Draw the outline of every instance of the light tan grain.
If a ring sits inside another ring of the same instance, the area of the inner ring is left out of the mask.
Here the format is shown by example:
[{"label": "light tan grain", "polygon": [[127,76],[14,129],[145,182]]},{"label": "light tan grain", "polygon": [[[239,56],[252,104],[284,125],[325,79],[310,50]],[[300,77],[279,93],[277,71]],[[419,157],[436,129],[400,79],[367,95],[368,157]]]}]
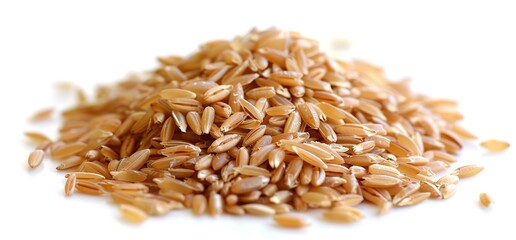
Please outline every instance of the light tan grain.
[{"label": "light tan grain", "polygon": [[260,138],[265,134],[266,126],[264,125],[260,125],[260,126],[251,130],[244,138],[242,144],[243,147],[251,146]]},{"label": "light tan grain", "polygon": [[320,120],[318,115],[314,107],[311,103],[302,103],[297,105],[297,109],[303,121],[309,126],[314,129],[318,129],[320,124]]},{"label": "light tan grain", "polygon": [[211,127],[214,122],[215,116],[215,111],[213,107],[207,106],[209,107],[204,108],[202,115],[201,122],[201,129],[204,134],[209,134]]},{"label": "light tan grain", "polygon": [[493,202],[492,198],[486,193],[481,193],[479,196],[479,200],[482,206],[485,208],[489,207]]},{"label": "light tan grain", "polygon": [[262,176],[271,177],[271,174],[267,169],[256,166],[248,165],[244,165],[246,166],[238,167],[234,168],[234,172],[235,171],[242,175],[249,176]]},{"label": "light tan grain", "polygon": [[186,116],[186,120],[188,125],[192,130],[195,134],[200,135],[203,133],[203,129],[201,129],[201,117],[199,113],[195,112],[188,112]]},{"label": "light tan grain", "polygon": [[62,160],[72,156],[80,152],[87,146],[85,143],[80,142],[76,142],[74,143],[69,143],[51,151],[51,157],[54,159]]},{"label": "light tan grain", "polygon": [[34,143],[39,143],[47,141],[50,141],[50,139],[45,135],[41,133],[37,132],[28,131],[24,133],[30,140],[36,142]]},{"label": "light tan grain", "polygon": [[328,167],[319,157],[308,151],[302,148],[301,148],[294,146],[291,148],[293,149],[295,153],[297,153],[300,158],[306,162],[314,166],[324,169],[328,168]]},{"label": "light tan grain", "polygon": [[214,192],[210,192],[208,200],[208,210],[211,216],[217,217],[218,216],[222,213],[223,209],[223,202],[222,197],[218,194]]},{"label": "light tan grain", "polygon": [[321,207],[327,207],[331,206],[331,202],[329,197],[327,195],[317,192],[305,192],[301,197],[302,200],[306,203],[314,206]]},{"label": "light tan grain", "polygon": [[252,215],[259,216],[264,216],[273,215],[276,213],[275,212],[274,208],[272,208],[266,205],[260,204],[256,204],[252,203],[254,204],[246,204],[242,206],[247,213]]},{"label": "light tan grain", "polygon": [[337,222],[350,223],[355,222],[363,218],[363,215],[358,211],[351,210],[351,208],[347,208],[345,209],[341,209],[331,210],[323,212],[323,217],[328,220],[331,221]]},{"label": "light tan grain", "polygon": [[253,191],[258,190],[264,187],[268,184],[270,180],[268,177],[262,176],[256,176],[252,177],[244,178],[243,179],[235,181],[231,186],[231,191],[234,193],[239,194],[248,193]]},{"label": "light tan grain", "polygon": [[307,220],[299,216],[294,215],[290,215],[283,214],[274,216],[274,221],[280,226],[288,228],[301,228],[309,226],[310,224]]},{"label": "light tan grain", "polygon": [[36,122],[43,121],[49,119],[52,115],[54,111],[54,109],[52,108],[46,108],[37,112],[30,117],[30,121],[32,122]]},{"label": "light tan grain", "polygon": [[478,165],[472,164],[473,165],[468,165],[460,167],[454,170],[452,174],[457,176],[460,178],[466,178],[474,176],[484,170],[484,167]]},{"label": "light tan grain", "polygon": [[32,151],[28,158],[28,164],[31,168],[35,168],[39,166],[42,162],[44,158],[45,154],[46,153],[42,150],[38,150],[40,149]]},{"label": "light tan grain", "polygon": [[500,152],[505,151],[508,147],[509,149],[510,144],[506,142],[494,139],[489,139],[491,140],[487,140],[480,143],[481,146],[490,151],[495,152]]},{"label": "light tan grain", "polygon": [[119,165],[117,169],[118,171],[129,170],[139,170],[146,162],[150,155],[150,151],[149,149],[145,149],[134,153],[131,156],[121,160]]},{"label": "light tan grain", "polygon": [[78,180],[80,181],[76,181],[75,187],[79,192],[92,195],[100,195],[105,193],[105,192],[102,186],[97,183],[88,181],[82,181]]},{"label": "light tan grain", "polygon": [[398,178],[386,175],[367,175],[369,176],[364,176],[363,179],[362,184],[366,186],[374,187],[379,188],[391,187],[396,185],[400,183],[402,181]]},{"label": "light tan grain", "polygon": [[65,182],[64,192],[65,190],[65,195],[68,196],[72,195],[74,191],[77,179],[75,174],[71,174],[67,179],[66,184]]},{"label": "light tan grain", "polygon": [[142,210],[141,209],[131,205],[127,204],[121,204],[120,207],[120,211],[123,218],[125,220],[132,223],[140,223],[144,222],[147,218],[147,214]]},{"label": "light tan grain", "polygon": [[246,114],[242,112],[236,112],[226,119],[220,126],[220,130],[223,132],[227,132],[237,127],[245,120],[246,116]]},{"label": "light tan grain", "polygon": [[159,95],[163,98],[167,99],[180,98],[190,98],[192,99],[196,97],[196,95],[194,92],[183,89],[167,89],[160,91]]},{"label": "light tan grain", "polygon": [[216,153],[224,152],[235,146],[240,142],[241,138],[241,136],[237,134],[229,134],[221,137],[212,142],[212,143],[208,149],[208,151]]}]

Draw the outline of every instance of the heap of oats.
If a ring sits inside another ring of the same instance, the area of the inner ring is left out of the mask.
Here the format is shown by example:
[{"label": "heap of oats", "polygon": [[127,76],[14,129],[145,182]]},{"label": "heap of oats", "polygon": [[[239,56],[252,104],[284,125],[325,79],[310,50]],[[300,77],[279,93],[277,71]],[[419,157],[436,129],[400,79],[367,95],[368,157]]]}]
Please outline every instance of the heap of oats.
[{"label": "heap of oats", "polygon": [[221,40],[206,43],[196,52],[187,57],[173,56],[159,58],[160,67],[139,76],[134,76],[113,86],[99,88],[95,99],[65,111],[59,139],[49,142],[41,134],[29,133],[32,138],[42,142],[28,160],[32,167],[39,165],[45,153],[62,162],[56,169],[69,171],[65,191],[68,196],[75,191],[108,197],[121,206],[122,213],[129,221],[140,222],[150,215],[164,215],[175,209],[191,208],[195,215],[208,213],[214,216],[224,213],[235,214],[274,215],[278,224],[288,227],[304,227],[309,223],[297,215],[282,215],[290,212],[318,208],[326,209],[322,215],[329,220],[351,222],[364,217],[354,206],[366,201],[372,202],[384,213],[394,206],[401,207],[415,205],[430,198],[445,199],[453,196],[460,177],[469,177],[481,171],[482,167],[474,165],[463,167],[439,179],[434,175],[447,170],[458,159],[454,156],[462,147],[461,139],[473,139],[473,135],[456,124],[463,116],[456,111],[456,103],[450,100],[434,99],[411,92],[406,82],[389,82],[381,69],[360,61],[346,62],[328,58],[318,47],[318,43],[297,33],[270,29],[265,31],[255,30],[229,41]]}]

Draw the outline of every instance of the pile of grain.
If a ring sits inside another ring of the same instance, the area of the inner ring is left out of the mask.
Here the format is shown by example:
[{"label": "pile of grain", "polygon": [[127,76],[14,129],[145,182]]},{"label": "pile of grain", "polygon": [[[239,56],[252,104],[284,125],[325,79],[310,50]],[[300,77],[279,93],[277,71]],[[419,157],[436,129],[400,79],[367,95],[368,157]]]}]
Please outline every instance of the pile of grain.
[{"label": "pile of grain", "polygon": [[49,142],[43,135],[29,132],[29,137],[42,142],[28,160],[32,167],[38,166],[46,153],[60,162],[57,170],[68,170],[65,192],[68,196],[75,191],[108,197],[121,206],[122,215],[130,221],[138,222],[150,215],[164,215],[175,209],[191,208],[195,215],[207,213],[216,216],[224,212],[232,214],[274,215],[278,224],[288,227],[300,227],[308,224],[305,220],[294,215],[280,215],[293,211],[305,211],[311,208],[325,208],[323,216],[329,220],[351,222],[364,217],[355,206],[366,200],[378,206],[380,213],[386,213],[392,206],[401,207],[415,205],[430,198],[445,199],[454,195],[459,178],[472,176],[481,171],[482,167],[474,165],[462,167],[439,179],[434,175],[447,170],[458,159],[454,156],[462,147],[461,139],[474,139],[473,135],[456,124],[463,116],[456,111],[456,103],[450,100],[434,99],[411,92],[406,82],[390,82],[384,76],[382,69],[360,61],[346,62],[328,58],[318,47],[316,42],[297,33],[270,29],[265,31],[254,30],[231,41],[213,41],[202,45],[198,51],[187,57],[173,56],[159,58],[160,67],[153,71],[130,78],[111,87],[99,87],[95,100],[85,101],[81,93],[81,104],[61,114],[64,120],[58,141]]}]

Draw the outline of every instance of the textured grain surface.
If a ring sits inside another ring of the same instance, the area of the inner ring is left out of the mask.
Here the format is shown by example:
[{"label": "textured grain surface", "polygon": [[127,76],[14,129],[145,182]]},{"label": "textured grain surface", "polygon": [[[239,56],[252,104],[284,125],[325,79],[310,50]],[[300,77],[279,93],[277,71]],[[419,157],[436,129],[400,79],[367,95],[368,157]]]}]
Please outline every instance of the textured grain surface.
[{"label": "textured grain surface", "polygon": [[484,167],[477,165],[467,165],[458,168],[455,170],[454,170],[452,174],[457,176],[460,178],[465,178],[474,176],[484,170]]},{"label": "textured grain surface", "polygon": [[[361,61],[346,62],[332,59],[318,48],[317,42],[296,33],[271,28],[264,31],[253,30],[232,40],[218,40],[203,44],[198,51],[185,57],[167,56],[159,58],[160,67],[109,87],[101,87],[95,97],[85,102],[87,96],[82,96],[80,104],[62,112],[63,123],[55,142],[38,132],[26,132],[27,137],[39,144],[29,158],[29,166],[37,167],[46,153],[60,161],[57,170],[69,170],[64,193],[69,196],[75,190],[80,193],[108,196],[121,206],[122,216],[129,221],[141,222],[149,215],[164,215],[175,209],[191,208],[195,215],[208,214],[218,216],[224,212],[236,215],[248,214],[264,216],[318,208],[324,209],[323,218],[334,221],[355,222],[364,216],[353,207],[367,201],[378,207],[381,215],[393,207],[412,206],[430,199],[447,199],[455,194],[459,179],[479,173],[483,168],[476,165],[464,166],[449,174],[448,170],[458,159],[454,156],[463,146],[461,139],[475,139],[474,135],[456,124],[463,117],[456,109],[457,104],[453,101],[432,98],[411,92],[406,82],[390,82],[380,68]],[[277,215],[274,220],[281,226],[297,228],[307,226],[305,219],[292,215]],[[509,144],[493,140],[481,144],[491,151],[503,151]],[[40,113],[37,119],[44,119],[50,115],[49,111]]]},{"label": "textured grain surface", "polygon": [[31,168],[35,168],[39,166],[42,162],[44,158],[45,154],[46,153],[42,150],[37,149],[32,152],[31,153],[28,158],[28,164]]}]

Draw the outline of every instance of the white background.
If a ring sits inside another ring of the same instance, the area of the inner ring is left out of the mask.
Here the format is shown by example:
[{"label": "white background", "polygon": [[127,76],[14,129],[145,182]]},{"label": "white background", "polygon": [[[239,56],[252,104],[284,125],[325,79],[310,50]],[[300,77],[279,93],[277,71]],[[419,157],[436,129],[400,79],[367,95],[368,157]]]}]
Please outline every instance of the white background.
[{"label": "white background", "polygon": [[[414,207],[394,210],[384,216],[377,216],[374,207],[360,207],[368,215],[363,221],[350,225],[340,225],[323,222],[317,212],[308,215],[312,227],[298,231],[278,229],[269,218],[242,217],[196,218],[185,212],[173,212],[165,217],[154,218],[142,225],[125,224],[120,218],[117,209],[107,199],[75,195],[67,199],[62,192],[64,175],[55,171],[56,161],[47,161],[38,169],[30,171],[25,163],[31,148],[22,133],[26,130],[43,130],[54,136],[59,123],[57,115],[47,123],[31,125],[26,120],[35,110],[51,106],[72,106],[73,97],[55,92],[54,83],[65,80],[73,81],[91,91],[97,84],[114,82],[132,71],[142,71],[156,66],[155,57],[168,54],[189,54],[202,42],[216,38],[230,38],[237,34],[244,34],[253,26],[264,28],[272,26],[299,31],[305,35],[319,40],[323,46],[328,46],[331,39],[344,38],[351,41],[351,50],[339,53],[342,58],[356,57],[382,65],[393,78],[410,77],[415,90],[433,96],[452,98],[459,101],[461,110],[466,116],[464,124],[482,139],[497,138],[516,143],[514,114],[516,99],[514,88],[516,77],[516,15],[510,1],[419,2],[413,1],[350,2],[344,1],[203,1],[122,1],[0,1],[0,58],[2,169],[2,192],[0,198],[0,239],[26,239],[40,237],[55,239],[173,239],[179,237],[277,239],[294,236],[305,239],[328,237],[339,239],[429,239],[459,237],[487,237],[499,239],[514,239],[514,189],[515,149],[511,148],[503,154],[488,154],[474,142],[468,144],[455,167],[463,164],[478,163],[486,166],[486,170],[477,177],[461,181],[457,194],[451,199],[444,201],[429,201]],[[480,209],[477,194],[487,191],[497,202],[491,209]]]}]

